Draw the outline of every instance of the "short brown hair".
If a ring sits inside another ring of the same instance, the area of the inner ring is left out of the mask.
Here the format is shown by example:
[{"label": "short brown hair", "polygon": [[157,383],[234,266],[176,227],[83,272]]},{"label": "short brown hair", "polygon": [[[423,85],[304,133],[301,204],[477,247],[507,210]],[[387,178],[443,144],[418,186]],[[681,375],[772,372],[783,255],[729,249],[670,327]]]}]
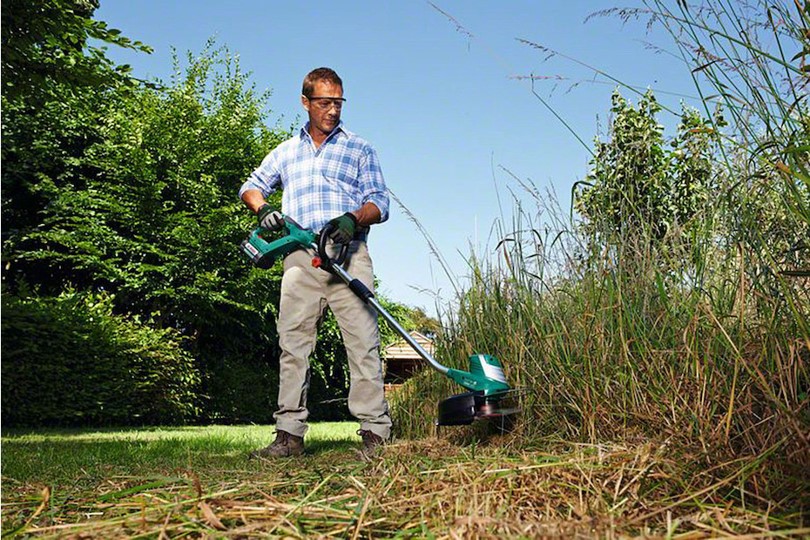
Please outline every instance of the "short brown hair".
[{"label": "short brown hair", "polygon": [[302,89],[302,94],[308,98],[312,97],[315,81],[322,80],[328,81],[343,88],[342,80],[335,71],[327,67],[320,67],[309,72],[304,79]]}]

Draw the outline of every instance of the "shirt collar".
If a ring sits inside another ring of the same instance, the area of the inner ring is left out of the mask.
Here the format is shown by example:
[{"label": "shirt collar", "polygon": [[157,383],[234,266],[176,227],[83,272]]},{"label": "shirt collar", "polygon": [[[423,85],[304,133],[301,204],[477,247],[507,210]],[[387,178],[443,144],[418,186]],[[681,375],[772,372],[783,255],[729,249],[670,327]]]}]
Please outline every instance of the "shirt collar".
[{"label": "shirt collar", "polygon": [[[340,120],[339,123],[333,130],[326,138],[324,142],[328,141],[338,133],[341,132],[346,133],[346,131],[343,126],[344,126],[343,120]],[[311,140],[311,136],[309,133],[310,122],[308,120],[300,131],[301,136]]]}]

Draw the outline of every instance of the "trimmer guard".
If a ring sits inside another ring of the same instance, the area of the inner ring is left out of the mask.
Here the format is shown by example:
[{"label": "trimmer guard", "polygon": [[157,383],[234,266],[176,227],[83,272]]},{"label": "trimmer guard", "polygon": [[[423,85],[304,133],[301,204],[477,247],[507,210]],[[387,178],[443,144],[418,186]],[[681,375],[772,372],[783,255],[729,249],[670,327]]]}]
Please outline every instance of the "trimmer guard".
[{"label": "trimmer guard", "polygon": [[435,425],[442,426],[469,425],[473,422],[476,416],[477,405],[482,406],[484,402],[483,392],[467,392],[460,394],[454,395],[439,402],[438,407],[438,417]]},{"label": "trimmer guard", "polygon": [[455,395],[438,402],[438,416],[436,422],[436,426],[449,426],[468,425],[480,418],[499,418],[513,415],[520,412],[519,408],[502,408],[502,400],[509,392],[493,396],[488,396],[482,391],[473,391]]}]

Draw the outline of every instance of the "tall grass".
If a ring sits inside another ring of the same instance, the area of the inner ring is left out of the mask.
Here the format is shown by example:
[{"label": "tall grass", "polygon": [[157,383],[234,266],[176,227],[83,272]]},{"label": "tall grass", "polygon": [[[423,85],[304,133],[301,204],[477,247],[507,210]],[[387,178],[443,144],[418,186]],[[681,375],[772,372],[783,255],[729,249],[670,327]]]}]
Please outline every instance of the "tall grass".
[{"label": "tall grass", "polygon": [[730,119],[730,131],[724,153],[717,164],[728,179],[721,201],[728,206],[723,215],[729,239],[738,245],[755,299],[766,296],[766,305],[756,310],[764,315],[770,308],[770,296],[780,295],[799,327],[806,347],[810,347],[808,296],[810,269],[810,108],[807,97],[810,86],[810,15],[807,2],[787,1],[742,3],[728,0],[711,0],[692,7],[685,3],[670,6],[658,0],[649,0],[647,13],[669,32],[680,56],[687,65],[707,109],[715,103],[720,103]]},{"label": "tall grass", "polygon": [[[698,492],[705,488],[719,497],[807,510],[810,485],[810,324],[810,238],[808,162],[810,147],[806,56],[810,50],[810,19],[801,4],[746,4],[745,15],[761,14],[758,24],[744,22],[736,2],[705,2],[694,8],[678,1],[680,13],[671,13],[664,2],[648,2],[645,13],[668,26],[676,43],[700,84],[710,118],[719,99],[732,118],[713,166],[718,188],[689,234],[671,238],[664,250],[652,234],[630,235],[611,245],[601,244],[555,204],[555,198],[524,182],[526,197],[516,198],[512,223],[496,223],[497,248],[487,255],[470,254],[470,278],[437,351],[442,360],[463,367],[468,353],[488,351],[503,361],[509,382],[527,390],[520,396],[523,412],[514,442],[523,446],[558,438],[598,444],[609,441],[656,440],[679,458],[685,485]],[[403,435],[414,436],[428,432],[436,401],[459,390],[431,373],[411,381],[394,402],[396,422]],[[769,31],[778,53],[766,52],[753,31]],[[716,88],[712,96],[705,93],[706,83]]]},{"label": "tall grass", "polygon": [[[810,464],[807,337],[779,298],[750,297],[756,287],[747,277],[739,256],[712,251],[699,262],[706,274],[699,289],[655,264],[648,245],[626,245],[617,259],[578,264],[565,251],[579,240],[574,233],[545,233],[531,226],[528,214],[518,212],[514,227],[491,259],[471,258],[472,279],[437,349],[441,359],[464,369],[467,355],[475,351],[496,354],[504,364],[509,383],[526,391],[520,397],[523,412],[513,443],[524,447],[560,440],[597,444],[620,441],[654,440],[678,455],[684,477],[694,481],[694,490],[734,477],[735,497],[777,500],[790,505],[807,505],[806,494],[810,486]],[[437,401],[460,391],[444,379],[427,372],[408,383],[394,401],[395,422],[402,435],[411,437],[429,435]]]}]

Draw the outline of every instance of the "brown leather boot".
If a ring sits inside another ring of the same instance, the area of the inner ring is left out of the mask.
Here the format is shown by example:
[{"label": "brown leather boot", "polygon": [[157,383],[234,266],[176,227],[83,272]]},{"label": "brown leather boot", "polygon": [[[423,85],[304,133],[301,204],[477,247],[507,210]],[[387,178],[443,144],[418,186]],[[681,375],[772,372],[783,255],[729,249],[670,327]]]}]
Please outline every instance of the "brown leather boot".
[{"label": "brown leather boot", "polygon": [[251,452],[249,458],[273,458],[297,456],[303,454],[304,448],[303,437],[296,436],[282,430],[276,430],[276,440],[271,444],[261,449]]},{"label": "brown leather boot", "polygon": [[360,451],[363,457],[368,458],[374,457],[379,451],[384,443],[384,439],[369,430],[360,430],[356,433],[362,437],[362,447]]}]

